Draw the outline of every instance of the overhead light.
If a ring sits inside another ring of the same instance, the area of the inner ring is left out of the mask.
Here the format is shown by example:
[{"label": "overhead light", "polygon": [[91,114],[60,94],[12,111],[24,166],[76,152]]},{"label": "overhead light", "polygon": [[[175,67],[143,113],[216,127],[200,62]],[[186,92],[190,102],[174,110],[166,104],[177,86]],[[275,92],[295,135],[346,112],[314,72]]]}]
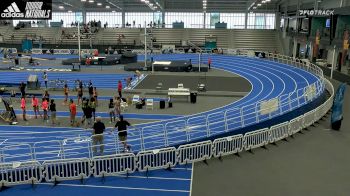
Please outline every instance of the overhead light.
[{"label": "overhead light", "polygon": [[102,6],[102,3],[97,3],[98,6]]},{"label": "overhead light", "polygon": [[141,2],[145,2],[145,0],[141,0]]},{"label": "overhead light", "polygon": [[258,3],[260,4],[257,4],[258,8],[259,7],[263,4]]},{"label": "overhead light", "polygon": [[64,6],[59,6],[59,9],[64,9]]},{"label": "overhead light", "polygon": [[264,0],[262,2],[263,4],[267,2]]},{"label": "overhead light", "polygon": [[81,0],[81,2],[86,2],[86,0]]},{"label": "overhead light", "polygon": [[110,6],[108,5],[104,8],[109,9],[110,9]]},{"label": "overhead light", "polygon": [[257,7],[253,7],[253,9],[257,9]]},{"label": "overhead light", "polygon": [[271,0],[264,0],[267,2],[271,2]]},{"label": "overhead light", "polygon": [[94,3],[94,0],[89,0],[89,3]]},{"label": "overhead light", "polygon": [[117,11],[113,10],[112,13],[115,13]]},{"label": "overhead light", "polygon": [[68,13],[72,13],[72,11],[70,10],[68,10]]}]

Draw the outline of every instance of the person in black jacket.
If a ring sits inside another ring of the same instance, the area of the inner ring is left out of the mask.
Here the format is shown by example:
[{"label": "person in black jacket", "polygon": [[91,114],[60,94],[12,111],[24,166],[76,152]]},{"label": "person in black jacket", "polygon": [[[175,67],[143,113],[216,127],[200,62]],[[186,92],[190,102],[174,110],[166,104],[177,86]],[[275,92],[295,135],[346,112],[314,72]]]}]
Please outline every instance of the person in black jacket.
[{"label": "person in black jacket", "polygon": [[26,86],[23,81],[22,83],[21,81],[20,87],[19,88],[21,93],[21,97],[25,97],[25,93],[26,95],[25,90]]},{"label": "person in black jacket", "polygon": [[52,100],[51,98],[51,102],[49,107],[50,115],[51,115],[50,117],[52,125],[55,125],[56,123],[56,105],[53,98]]},{"label": "person in black jacket", "polygon": [[118,135],[119,141],[123,144],[124,148],[124,151],[130,151],[130,145],[127,144],[127,127],[132,125],[128,122],[129,121],[124,120],[122,115],[120,115],[119,119],[120,119],[115,125],[115,129],[119,130],[118,131]]},{"label": "person in black jacket", "polygon": [[103,155],[104,147],[103,143],[104,143],[103,139],[104,141],[103,133],[105,130],[105,126],[103,122],[101,122],[101,117],[97,116],[99,117],[96,117],[96,121],[93,126],[93,134],[92,139],[93,147],[92,145],[94,156],[98,155],[97,154],[97,146],[100,146],[100,155]]}]

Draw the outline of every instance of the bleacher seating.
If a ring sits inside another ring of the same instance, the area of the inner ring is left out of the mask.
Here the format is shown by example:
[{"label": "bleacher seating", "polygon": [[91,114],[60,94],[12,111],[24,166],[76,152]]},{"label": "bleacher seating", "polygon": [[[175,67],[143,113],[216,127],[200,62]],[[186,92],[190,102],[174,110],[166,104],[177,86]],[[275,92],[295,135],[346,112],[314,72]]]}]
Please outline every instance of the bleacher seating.
[{"label": "bleacher seating", "polygon": [[[77,37],[78,32],[77,27],[71,27],[69,28],[61,28],[60,32],[59,33],[60,37],[59,38],[59,42],[63,44],[77,44],[78,37]],[[90,41],[90,33],[81,33],[81,44],[88,44]],[[94,40],[96,39],[96,34],[99,34],[97,33],[92,33],[91,35],[91,39]],[[73,38],[74,33],[76,36],[74,37]],[[61,33],[64,32],[64,35]]]},{"label": "bleacher seating", "polygon": [[50,43],[54,42],[56,36],[58,31],[58,28],[40,28],[42,27],[36,28],[23,28],[15,30],[13,28],[7,32],[4,39],[9,42],[12,43],[21,43],[23,39],[31,39],[35,40],[40,38],[38,37],[42,37],[43,39],[43,43]]},{"label": "bleacher seating", "polygon": [[134,28],[117,28],[115,29],[109,28],[105,29],[101,29],[99,34],[97,38],[100,44],[108,45],[111,44],[133,45],[135,39],[136,45],[140,45],[140,41],[144,34],[144,32],[142,29]]},{"label": "bleacher seating", "polygon": [[[177,47],[182,47],[182,41],[189,41],[197,46],[202,47],[205,45],[205,38],[209,36],[217,37],[217,48],[231,48],[255,50],[270,51],[279,51],[279,47],[276,30],[235,29],[174,29],[168,28],[160,29],[156,29],[152,29],[152,34],[154,39],[153,46],[160,49],[162,45],[174,45]],[[65,28],[25,28],[17,30],[9,29],[11,30],[6,30],[7,27],[1,27],[0,31],[6,31],[5,42],[14,43],[20,43],[26,36],[31,35],[43,36],[45,43],[60,44],[77,44],[77,37],[73,38],[72,37],[62,36],[62,30],[68,35],[77,34],[77,27]],[[93,45],[131,45],[142,46],[144,41],[144,29],[134,28],[108,28],[104,29],[100,29],[97,33],[92,34]],[[81,40],[81,44],[89,44],[90,40],[84,33]],[[14,35],[14,39],[11,39],[11,35]],[[150,45],[150,39],[148,39],[148,45]]]},{"label": "bleacher seating", "polygon": [[278,41],[277,33],[273,30],[234,30],[233,41],[233,47],[231,48],[249,49],[265,51],[273,51],[278,50]]}]

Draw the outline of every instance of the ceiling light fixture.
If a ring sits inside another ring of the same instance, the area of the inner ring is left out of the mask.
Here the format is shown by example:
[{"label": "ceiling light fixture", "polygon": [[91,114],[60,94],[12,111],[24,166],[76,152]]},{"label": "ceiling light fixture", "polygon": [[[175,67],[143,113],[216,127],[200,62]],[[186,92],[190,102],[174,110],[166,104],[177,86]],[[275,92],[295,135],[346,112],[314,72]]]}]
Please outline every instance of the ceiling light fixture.
[{"label": "ceiling light fixture", "polygon": [[102,3],[97,3],[98,6],[102,6]]},{"label": "ceiling light fixture", "polygon": [[81,2],[86,2],[86,0],[81,0]]},{"label": "ceiling light fixture", "polygon": [[94,3],[94,0],[89,0],[89,3]]},{"label": "ceiling light fixture", "polygon": [[104,8],[109,9],[110,9],[110,6],[108,5]]},{"label": "ceiling light fixture", "polygon": [[64,9],[64,6],[59,6],[59,9]]}]

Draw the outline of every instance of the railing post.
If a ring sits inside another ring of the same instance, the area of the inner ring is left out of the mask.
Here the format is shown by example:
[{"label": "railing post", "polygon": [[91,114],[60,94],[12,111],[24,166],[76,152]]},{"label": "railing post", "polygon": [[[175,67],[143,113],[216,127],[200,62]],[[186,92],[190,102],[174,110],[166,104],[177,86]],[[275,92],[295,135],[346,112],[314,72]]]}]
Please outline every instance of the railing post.
[{"label": "railing post", "polygon": [[165,139],[164,144],[166,148],[169,144],[168,143],[168,133],[166,128],[167,127],[163,125],[164,137],[164,141]]},{"label": "railing post", "polygon": [[240,109],[241,119],[241,127],[244,127],[244,120],[243,107]]},{"label": "railing post", "polygon": [[293,110],[292,109],[291,97],[292,93],[289,93],[288,99],[289,107],[289,111]]},{"label": "railing post", "polygon": [[141,147],[140,147],[143,152],[145,150],[144,139],[144,132],[143,128],[141,128],[140,137],[141,137],[140,142]]},{"label": "railing post", "polygon": [[206,121],[207,127],[207,137],[210,137],[211,133],[210,132],[210,125],[209,127],[210,123],[208,117],[209,117],[208,114],[206,119],[207,123]]},{"label": "railing post", "polygon": [[225,126],[225,132],[229,131],[228,130],[228,125],[227,118],[227,114],[228,110],[226,110],[224,114]]},{"label": "railing post", "polygon": [[256,118],[256,123],[259,123],[259,117],[258,106],[259,102],[255,104],[255,108]]}]

